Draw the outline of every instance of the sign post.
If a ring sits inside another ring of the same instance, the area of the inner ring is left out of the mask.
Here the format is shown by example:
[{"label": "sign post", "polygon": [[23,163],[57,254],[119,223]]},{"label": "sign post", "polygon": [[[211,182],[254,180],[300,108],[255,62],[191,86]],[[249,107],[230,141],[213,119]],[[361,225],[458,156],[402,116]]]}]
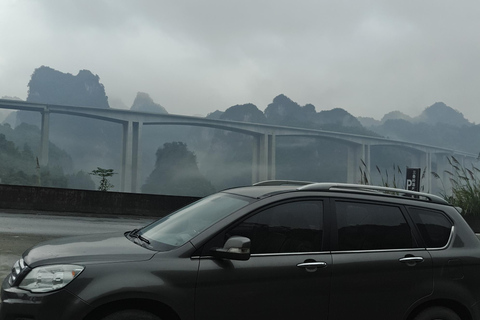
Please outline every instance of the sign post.
[{"label": "sign post", "polygon": [[412,191],[420,191],[420,185],[421,169],[419,168],[407,168],[406,175],[406,189]]}]

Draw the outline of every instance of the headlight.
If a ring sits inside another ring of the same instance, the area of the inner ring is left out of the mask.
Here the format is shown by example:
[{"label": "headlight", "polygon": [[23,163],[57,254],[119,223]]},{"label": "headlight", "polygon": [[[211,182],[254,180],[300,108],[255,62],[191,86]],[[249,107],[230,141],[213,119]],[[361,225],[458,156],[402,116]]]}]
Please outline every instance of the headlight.
[{"label": "headlight", "polygon": [[21,259],[16,261],[13,267],[12,268],[11,275],[9,279],[9,284],[12,285],[14,284],[21,272],[22,272],[25,270],[26,266],[24,261],[23,258]]},{"label": "headlight", "polygon": [[53,265],[49,266],[43,266],[32,269],[25,277],[18,287],[35,293],[44,292],[48,292],[60,289],[64,287],[80,274],[84,269],[84,267],[76,265]]}]

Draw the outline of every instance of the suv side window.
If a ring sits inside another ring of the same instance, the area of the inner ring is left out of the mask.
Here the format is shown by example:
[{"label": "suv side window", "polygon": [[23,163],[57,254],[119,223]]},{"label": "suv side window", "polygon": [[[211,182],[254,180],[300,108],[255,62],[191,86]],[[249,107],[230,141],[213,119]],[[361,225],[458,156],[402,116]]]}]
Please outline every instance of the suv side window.
[{"label": "suv side window", "polygon": [[439,248],[443,247],[447,244],[451,234],[452,224],[442,212],[418,208],[408,208],[408,210],[421,235],[425,242],[426,248]]},{"label": "suv side window", "polygon": [[272,253],[307,252],[316,252],[321,251],[322,246],[323,226],[323,205],[321,201],[299,201],[295,202],[287,203],[268,208],[248,218],[225,233],[227,238],[235,235],[248,237],[251,241],[251,254]]},{"label": "suv side window", "polygon": [[376,204],[336,201],[336,215],[338,235],[338,250],[344,251],[353,250],[370,250],[393,249],[401,249],[414,248],[418,247],[408,224],[399,207]]}]

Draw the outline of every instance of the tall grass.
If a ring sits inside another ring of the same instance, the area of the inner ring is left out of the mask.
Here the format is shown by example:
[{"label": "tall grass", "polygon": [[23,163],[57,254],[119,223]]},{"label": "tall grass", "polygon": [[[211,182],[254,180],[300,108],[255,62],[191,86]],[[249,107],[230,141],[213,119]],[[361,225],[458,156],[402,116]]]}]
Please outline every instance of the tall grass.
[{"label": "tall grass", "polygon": [[480,215],[480,179],[478,176],[480,169],[473,164],[472,163],[470,169],[461,164],[454,156],[447,157],[447,158],[447,159],[452,169],[443,171],[445,172],[451,185],[451,192],[446,191],[445,183],[437,173],[432,172],[432,175],[441,182],[443,190],[441,194],[442,197],[453,205],[462,208],[462,214],[466,216]]},{"label": "tall grass", "polygon": [[[406,189],[406,177],[402,171],[399,165],[393,164],[392,170],[388,169],[387,168],[383,170],[377,165],[375,167],[378,174],[380,178],[380,185],[384,187],[389,187],[393,188]],[[364,161],[361,158],[361,165],[359,168],[361,175],[360,184],[369,185],[373,183],[370,172],[369,173],[368,168]],[[420,179],[421,182],[425,177],[425,171],[424,169]],[[420,190],[424,192],[424,187],[422,184]]]}]

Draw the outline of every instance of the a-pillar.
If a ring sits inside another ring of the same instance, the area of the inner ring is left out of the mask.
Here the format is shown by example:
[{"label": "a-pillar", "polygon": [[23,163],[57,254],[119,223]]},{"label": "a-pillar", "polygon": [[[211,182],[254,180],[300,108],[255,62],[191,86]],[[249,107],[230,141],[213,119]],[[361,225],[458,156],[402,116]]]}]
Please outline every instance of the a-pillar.
[{"label": "a-pillar", "polygon": [[48,165],[49,159],[49,123],[50,113],[49,111],[46,107],[45,110],[41,112],[42,117],[41,130],[40,154],[39,163],[42,167]]},{"label": "a-pillar", "polygon": [[252,183],[267,180],[272,180],[276,178],[276,167],[275,169],[276,156],[275,152],[276,146],[276,139],[274,134],[259,134],[261,135],[254,136],[253,143],[252,171]]},{"label": "a-pillar", "polygon": [[139,182],[140,146],[140,135],[141,123],[129,121],[123,124],[123,141],[122,164],[121,191],[126,192],[137,192]]}]

